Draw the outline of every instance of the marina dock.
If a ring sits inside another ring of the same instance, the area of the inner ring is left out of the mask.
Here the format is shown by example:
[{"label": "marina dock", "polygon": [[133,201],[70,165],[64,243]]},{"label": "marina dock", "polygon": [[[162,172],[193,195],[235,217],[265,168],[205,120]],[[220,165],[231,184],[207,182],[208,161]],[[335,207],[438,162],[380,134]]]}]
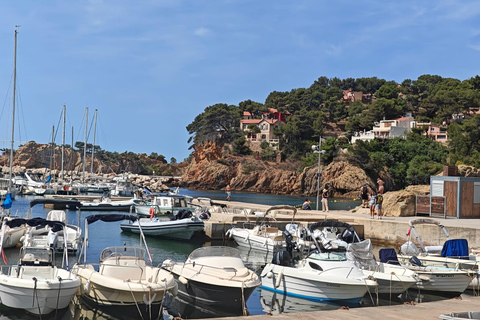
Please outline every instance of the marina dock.
[{"label": "marina dock", "polygon": [[[369,213],[369,209],[363,208],[356,208],[349,211],[343,210],[332,210],[325,212],[314,210],[298,210],[295,216],[295,222],[305,224],[321,221],[328,219],[336,220],[348,223],[355,227],[358,234],[364,238],[370,238],[373,243],[392,246],[399,246],[407,240],[406,234],[409,229],[409,221],[421,216],[395,217],[384,216],[382,219],[370,219]],[[449,218],[445,219],[432,217],[442,223],[448,231],[451,239],[466,238],[470,248],[480,249],[480,219],[461,219]],[[240,225],[248,220],[254,222],[256,221],[255,215],[246,216],[245,214],[234,214],[212,213],[212,217],[205,223],[205,231],[207,235],[213,239],[222,239],[224,235],[224,231],[228,230],[232,225]],[[438,227],[429,225],[423,225],[418,227],[422,236],[422,240],[426,245],[442,243],[446,240],[445,235]],[[253,212],[258,211],[265,211],[271,206],[265,205],[230,201],[214,201],[228,206],[226,209],[241,208],[249,209]],[[279,213],[275,218],[280,225],[291,222],[292,216]],[[426,215],[425,218],[431,218]]]},{"label": "marina dock", "polygon": [[[291,319],[314,320],[318,319],[333,320],[353,320],[396,319],[424,320],[425,319],[440,319],[440,315],[446,314],[480,310],[480,297],[476,296],[463,299],[449,299],[433,302],[407,304],[390,306],[372,307],[350,308],[340,308],[337,310],[332,310],[290,313],[285,313],[274,315],[264,314],[266,315],[238,316],[234,318],[238,320],[252,320],[281,319]],[[215,318],[219,320],[233,319],[231,318]]]}]

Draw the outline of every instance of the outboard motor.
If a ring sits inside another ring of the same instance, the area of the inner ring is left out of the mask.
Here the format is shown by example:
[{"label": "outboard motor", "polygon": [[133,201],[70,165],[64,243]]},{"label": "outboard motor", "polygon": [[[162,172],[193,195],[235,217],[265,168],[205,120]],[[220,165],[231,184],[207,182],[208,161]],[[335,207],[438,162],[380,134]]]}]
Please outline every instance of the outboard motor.
[{"label": "outboard motor", "polygon": [[286,250],[281,250],[283,251],[278,251],[274,252],[272,260],[272,264],[274,264],[284,266],[289,266],[292,258],[290,253]]},{"label": "outboard motor", "polygon": [[282,235],[285,240],[286,244],[286,248],[290,255],[291,256],[293,249],[297,249],[298,251],[297,243],[295,242],[291,233],[285,230],[285,231],[282,232]]},{"label": "outboard motor", "polygon": [[354,232],[351,231],[347,229],[346,229],[342,232],[341,236],[341,240],[345,241],[347,243],[354,243],[356,239],[355,240],[355,236]]},{"label": "outboard motor", "polygon": [[414,266],[419,266],[419,267],[423,266],[421,262],[418,258],[419,257],[413,256],[409,259],[410,264]]}]

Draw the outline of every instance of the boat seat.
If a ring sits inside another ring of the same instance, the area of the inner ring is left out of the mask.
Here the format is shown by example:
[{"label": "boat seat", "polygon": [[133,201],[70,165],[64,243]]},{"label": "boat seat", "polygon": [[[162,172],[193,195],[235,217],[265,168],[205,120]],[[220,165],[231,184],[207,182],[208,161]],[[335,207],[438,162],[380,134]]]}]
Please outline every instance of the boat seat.
[{"label": "boat seat", "polygon": [[278,228],[274,227],[269,227],[265,228],[265,233],[268,234],[277,234],[279,230]]},{"label": "boat seat", "polygon": [[102,265],[100,269],[100,274],[114,278],[121,279],[125,281],[128,280],[135,281],[139,281],[145,278],[145,276],[142,267],[137,267],[127,266],[129,267],[118,265]]}]

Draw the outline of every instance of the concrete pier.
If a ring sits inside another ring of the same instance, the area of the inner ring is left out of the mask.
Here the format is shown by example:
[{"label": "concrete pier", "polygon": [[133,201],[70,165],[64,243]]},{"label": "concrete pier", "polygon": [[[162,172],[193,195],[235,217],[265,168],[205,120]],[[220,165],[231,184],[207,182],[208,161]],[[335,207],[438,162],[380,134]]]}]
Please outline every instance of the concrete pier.
[{"label": "concrete pier", "polygon": [[[351,224],[356,230],[359,235],[364,238],[370,238],[374,243],[395,246],[399,246],[407,240],[406,234],[409,229],[409,220],[417,218],[427,218],[418,216],[402,217],[384,217],[381,219],[370,219],[369,213],[369,209],[360,208],[356,208],[350,211],[338,210],[330,210],[330,212],[325,212],[313,210],[298,210],[295,216],[295,221],[306,225],[310,223],[321,221],[328,219],[333,219]],[[451,239],[464,238],[468,240],[469,247],[475,249],[480,249],[480,219],[445,219],[432,217],[434,219],[440,221],[445,227],[449,234]],[[256,219],[254,215],[217,213],[213,212],[210,220],[207,221],[205,226],[206,234],[213,239],[222,239],[225,231],[233,225],[239,226],[248,220],[254,222]],[[422,241],[426,245],[441,245],[446,241],[446,236],[442,230],[437,226],[433,225],[417,225],[416,229]],[[270,206],[266,205],[228,201],[214,201],[227,205],[227,209],[231,211],[235,208],[242,208],[249,209],[253,211],[261,211],[265,212]],[[277,214],[276,219],[280,225],[291,222],[292,216],[284,214]]]},{"label": "concrete pier", "polygon": [[[460,299],[448,299],[439,301],[388,306],[374,307],[366,307],[332,310],[306,312],[292,313],[284,313],[272,316],[268,314],[262,315],[244,316],[234,317],[238,320],[248,320],[285,319],[291,319],[314,320],[321,319],[330,320],[353,320],[396,319],[422,320],[427,319],[439,319],[440,315],[470,311],[480,311],[480,297],[476,296],[471,296]],[[216,320],[234,319],[232,318],[216,318]]]}]

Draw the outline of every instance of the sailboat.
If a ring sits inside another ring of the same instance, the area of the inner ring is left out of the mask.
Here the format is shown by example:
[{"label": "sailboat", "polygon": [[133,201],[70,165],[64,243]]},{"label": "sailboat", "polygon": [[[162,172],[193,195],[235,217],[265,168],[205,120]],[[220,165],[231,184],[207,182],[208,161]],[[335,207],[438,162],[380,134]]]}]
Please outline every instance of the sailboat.
[{"label": "sailboat", "polygon": [[[7,192],[3,202],[2,207],[6,210],[6,214],[2,213],[1,217],[0,217],[2,221],[11,220],[10,214],[10,210],[16,191],[12,186],[13,158],[14,135],[15,113],[16,83],[16,59],[17,39],[17,35],[18,31],[15,29],[15,35],[14,58],[13,81],[13,97],[12,120],[12,128],[11,141],[10,152],[9,175],[8,183],[7,188]],[[14,227],[8,227],[4,230],[5,234],[0,243],[4,248],[16,246],[20,239],[25,233],[28,228],[24,225],[19,225]]]}]

